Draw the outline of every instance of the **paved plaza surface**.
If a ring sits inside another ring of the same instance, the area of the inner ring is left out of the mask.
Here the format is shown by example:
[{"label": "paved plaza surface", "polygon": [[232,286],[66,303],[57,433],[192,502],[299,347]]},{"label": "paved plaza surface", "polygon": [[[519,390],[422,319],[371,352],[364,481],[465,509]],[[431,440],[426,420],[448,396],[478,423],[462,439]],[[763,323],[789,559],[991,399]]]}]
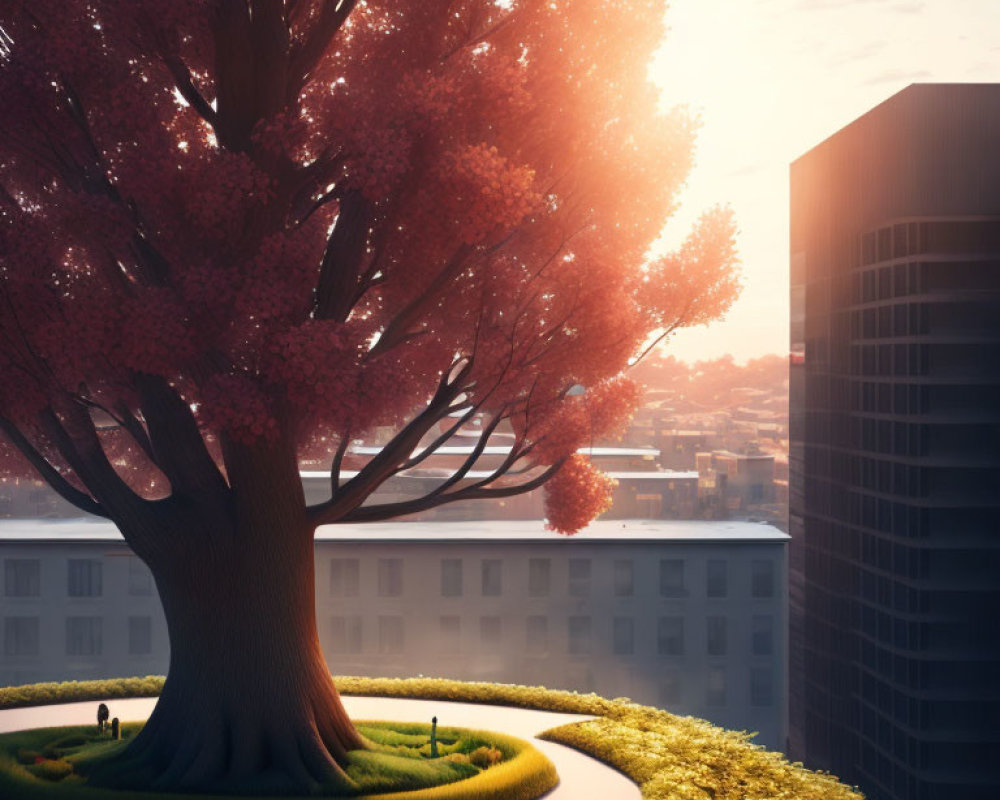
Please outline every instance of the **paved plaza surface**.
[{"label": "paved plaza surface", "polygon": [[[592,718],[586,716],[499,706],[441,701],[352,696],[342,698],[347,712],[355,720],[386,720],[429,723],[437,715],[439,725],[493,730],[528,740],[553,762],[561,779],[559,785],[545,796],[545,800],[640,800],[639,787],[624,775],[592,758],[562,745],[533,739],[538,734],[556,726]],[[0,711],[0,733],[34,728],[95,723],[98,700]],[[145,720],[152,711],[157,698],[106,699],[111,716],[126,721]]]}]

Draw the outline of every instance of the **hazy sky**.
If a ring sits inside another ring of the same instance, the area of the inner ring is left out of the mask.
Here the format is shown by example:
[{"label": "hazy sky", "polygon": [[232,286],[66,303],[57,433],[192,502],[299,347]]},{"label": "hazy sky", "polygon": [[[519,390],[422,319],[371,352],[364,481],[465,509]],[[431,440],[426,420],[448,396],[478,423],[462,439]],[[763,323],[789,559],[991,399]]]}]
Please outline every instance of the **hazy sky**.
[{"label": "hazy sky", "polygon": [[730,203],[738,217],[745,289],[725,321],[680,332],[672,340],[667,351],[686,360],[712,358],[730,352],[740,361],[770,352],[788,352],[788,171],[790,162],[883,100],[914,82],[1000,82],[1000,0],[672,0],[667,15],[669,31],[652,69],[666,105],[687,104],[702,117],[696,162],[679,214],[668,227],[665,242],[676,244],[702,209],[717,203]]}]

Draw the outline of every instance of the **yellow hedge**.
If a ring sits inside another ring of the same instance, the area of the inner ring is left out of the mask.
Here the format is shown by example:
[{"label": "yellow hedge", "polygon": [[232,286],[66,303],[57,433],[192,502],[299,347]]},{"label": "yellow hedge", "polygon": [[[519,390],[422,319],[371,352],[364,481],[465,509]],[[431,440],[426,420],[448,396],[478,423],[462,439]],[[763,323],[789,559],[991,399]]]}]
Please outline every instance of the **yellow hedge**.
[{"label": "yellow hedge", "polygon": [[[502,705],[595,716],[599,719],[554,729],[543,736],[578,749],[624,772],[640,785],[645,800],[862,800],[862,794],[827,774],[812,771],[751,743],[749,734],[723,730],[707,722],[632,703],[627,697],[612,700],[593,695],[534,687],[428,678],[393,679],[344,676],[333,678],[341,694],[444,700]],[[34,705],[118,697],[156,696],[164,679],[152,676],[144,678],[47,684],[0,688],[0,709]],[[397,793],[392,800],[405,800]]]},{"label": "yellow hedge", "polygon": [[517,752],[515,756],[470,778],[450,784],[421,790],[365,796],[357,800],[531,800],[539,797],[558,783],[558,776],[551,762],[528,742],[512,737],[490,732],[481,732],[494,743],[501,746],[506,745],[505,750]]}]

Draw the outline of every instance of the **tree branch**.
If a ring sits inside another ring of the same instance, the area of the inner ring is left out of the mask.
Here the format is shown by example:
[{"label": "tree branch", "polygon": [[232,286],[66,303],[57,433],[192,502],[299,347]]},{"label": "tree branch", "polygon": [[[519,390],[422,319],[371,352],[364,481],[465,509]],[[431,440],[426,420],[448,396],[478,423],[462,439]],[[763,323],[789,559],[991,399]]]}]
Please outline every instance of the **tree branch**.
[{"label": "tree branch", "polygon": [[285,93],[286,102],[290,104],[295,103],[303,86],[307,83],[321,58],[355,6],[358,0],[325,0],[319,16],[302,38],[298,46],[293,48]]},{"label": "tree branch", "polygon": [[346,430],[342,436],[337,449],[332,463],[330,472],[331,496],[336,494],[340,486],[340,474],[343,461],[351,441],[350,431]]},{"label": "tree branch", "polygon": [[351,191],[341,200],[337,220],[331,233],[324,253],[317,285],[314,316],[318,319],[332,319],[342,322],[346,320],[351,310],[361,276],[361,267],[367,248],[370,205],[358,191]]},{"label": "tree branch", "polygon": [[489,438],[496,429],[503,418],[501,410],[481,433],[480,437],[476,444],[461,466],[445,481],[428,494],[428,498],[443,494],[452,486],[460,482],[473,467],[486,448]]},{"label": "tree branch", "polygon": [[178,91],[187,103],[215,130],[217,118],[216,112],[194,84],[191,74],[187,66],[178,54],[162,51],[158,54],[173,78]]},{"label": "tree branch", "polygon": [[87,397],[80,395],[74,398],[84,406],[99,410],[109,417],[129,434],[150,460],[155,463],[155,457],[146,431],[141,422],[132,413],[125,403],[120,400],[117,404],[114,412],[103,405]]},{"label": "tree branch", "polygon": [[[194,84],[190,71],[175,48],[171,47],[167,32],[159,26],[144,6],[140,5],[137,10],[137,17],[151,40],[152,48],[168,70],[178,91],[187,103],[207,122],[214,128],[216,119],[216,112],[206,100]],[[172,38],[176,41],[176,33]]]},{"label": "tree branch", "polygon": [[[133,255],[139,268],[139,279],[148,285],[165,286],[169,276],[169,263],[145,236],[140,215],[135,204],[123,198],[114,184],[109,180],[107,166],[87,120],[86,111],[78,94],[66,78],[62,76],[60,83],[66,94],[70,112],[82,135],[92,163],[88,165],[74,164],[81,177],[81,188],[90,194],[108,197],[127,211],[134,225],[134,232],[130,243]],[[120,269],[115,261],[115,269],[109,272],[108,278],[115,284],[121,284]]]},{"label": "tree branch", "polygon": [[689,298],[684,308],[671,325],[664,329],[664,331],[655,338],[653,342],[649,345],[633,360],[627,365],[629,369],[635,366],[644,358],[662,341],[681,326],[693,302],[693,298]]},{"label": "tree branch", "polygon": [[101,443],[89,413],[84,407],[71,400],[64,408],[72,429],[71,433],[50,406],[41,412],[39,418],[46,435],[53,441],[62,456],[110,517],[118,522],[126,518],[132,518],[151,504],[133,491],[120,476],[109,461]]},{"label": "tree branch", "polygon": [[436,392],[428,406],[397,433],[360,471],[357,475],[345,484],[326,502],[307,508],[307,514],[312,524],[317,525],[338,521],[342,516],[358,506],[389,477],[400,469],[426,433],[449,412],[452,402],[461,392],[460,382],[470,367],[467,363],[454,379],[449,382],[449,372],[443,375]]},{"label": "tree branch", "polygon": [[110,516],[102,506],[88,494],[77,489],[40,453],[11,421],[0,417],[0,428],[11,442],[18,449],[37,471],[42,479],[58,494],[69,503],[87,513],[106,518]]},{"label": "tree branch", "polygon": [[346,514],[342,518],[329,521],[337,523],[371,522],[383,520],[430,509],[447,503],[462,500],[487,499],[500,499],[528,492],[540,487],[555,474],[563,463],[562,459],[531,480],[515,486],[490,489],[486,488],[469,487],[448,494],[435,496],[428,495],[414,500],[358,507]]},{"label": "tree branch", "polygon": [[455,424],[450,427],[422,449],[420,453],[410,458],[401,465],[401,469],[411,469],[417,466],[421,463],[454,436],[464,423],[467,422],[476,412],[479,406],[471,406],[458,420]]},{"label": "tree branch", "polygon": [[190,495],[223,494],[228,491],[228,486],[207,448],[190,407],[164,379],[157,376],[141,374],[136,376],[136,385],[140,392],[141,409],[148,428],[155,464],[170,481],[174,491]]},{"label": "tree branch", "polygon": [[386,324],[381,336],[372,349],[368,352],[367,357],[373,357],[393,347],[409,335],[408,329],[418,316],[422,306],[428,299],[440,297],[444,288],[466,266],[466,260],[472,249],[469,245],[462,244],[455,252],[452,257],[437,274],[425,290],[415,297]]}]

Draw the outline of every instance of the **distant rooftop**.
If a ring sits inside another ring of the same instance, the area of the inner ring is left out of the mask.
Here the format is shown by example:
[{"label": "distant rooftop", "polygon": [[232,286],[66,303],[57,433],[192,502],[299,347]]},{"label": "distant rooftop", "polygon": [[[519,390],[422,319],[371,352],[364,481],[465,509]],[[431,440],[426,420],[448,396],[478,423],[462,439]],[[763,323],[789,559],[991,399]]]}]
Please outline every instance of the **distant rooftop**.
[{"label": "distant rooftop", "polygon": [[[621,480],[675,480],[694,479],[698,478],[698,471],[674,471],[670,470],[656,471],[620,471],[616,470],[604,472],[610,477]],[[445,479],[452,476],[456,470],[442,468],[416,468],[398,473],[395,478],[428,478]],[[327,471],[314,471],[306,470],[300,472],[300,477],[305,480],[329,481],[331,474]],[[464,479],[471,480],[481,480],[495,476],[495,470],[470,470],[465,474]],[[341,470],[340,475],[341,480],[347,480],[356,476],[359,471],[347,470]]]},{"label": "distant rooftop", "polygon": [[712,455],[724,458],[746,459],[748,460],[761,459],[774,459],[776,454],[767,452],[760,451],[752,453],[736,453],[726,450],[712,451]]},{"label": "distant rooftop", "polygon": [[[837,139],[850,130],[858,130],[870,125],[879,118],[890,115],[907,106],[915,107],[918,113],[924,115],[941,115],[949,110],[954,115],[956,106],[960,103],[967,108],[976,106],[994,108],[1000,93],[1000,84],[993,82],[918,82],[910,84],[884,100],[831,134],[793,161],[793,165],[803,162],[817,151],[831,147]],[[983,123],[983,133],[988,134],[988,127]]]},{"label": "distant rooftop", "polygon": [[667,470],[663,471],[609,471],[605,473],[612,478],[620,480],[675,480],[698,479],[700,474],[696,471],[674,471]]},{"label": "distant rooftop", "polygon": [[[568,537],[546,530],[542,520],[484,521],[428,522],[391,522],[321,526],[316,533],[316,541],[382,542],[529,541],[556,543],[575,541],[595,542],[619,542],[623,540],[649,542],[765,542],[780,543],[790,540],[789,536],[769,524],[741,521],[661,520],[598,520],[576,535]],[[0,520],[0,542],[23,542],[81,543],[123,541],[115,525],[105,521],[76,519],[72,520]]]},{"label": "distant rooftop", "polygon": [[[654,458],[660,455],[660,451],[654,448],[644,447],[631,448],[627,447],[586,447],[577,449],[578,453],[599,457],[630,456],[646,456]],[[435,449],[433,455],[469,455],[473,449],[473,445],[445,445]],[[351,447],[350,452],[362,455],[376,455],[383,449],[379,446],[373,446],[363,445]],[[483,450],[483,455],[508,455],[512,449],[508,446],[498,446],[488,445]],[[421,454],[425,448],[417,448],[413,454]]]}]

